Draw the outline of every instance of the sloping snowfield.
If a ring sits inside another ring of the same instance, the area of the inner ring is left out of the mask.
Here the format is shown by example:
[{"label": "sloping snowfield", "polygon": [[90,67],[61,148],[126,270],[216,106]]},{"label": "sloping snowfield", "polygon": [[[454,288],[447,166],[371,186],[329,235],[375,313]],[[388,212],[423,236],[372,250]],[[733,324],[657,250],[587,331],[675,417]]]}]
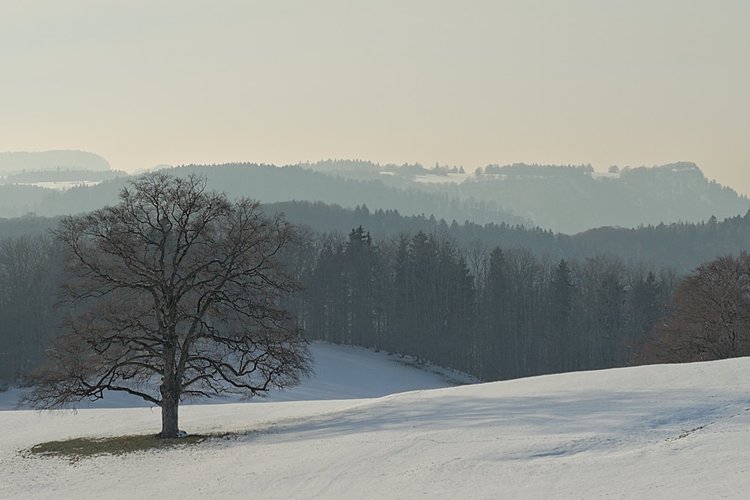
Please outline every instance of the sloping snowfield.
[{"label": "sloping snowfield", "polygon": [[[322,400],[364,398],[373,398],[411,390],[440,388],[455,385],[449,382],[470,383],[470,379],[464,375],[449,373],[443,376],[414,368],[398,357],[375,352],[361,348],[320,343],[315,342],[309,346],[314,362],[314,374],[298,386],[284,391],[271,391],[268,396],[249,400],[253,402]],[[90,403],[85,401],[78,404],[78,408],[117,408],[150,407],[149,403],[140,398],[122,393],[110,393],[103,399]],[[0,391],[0,410],[16,410],[22,394],[19,390]],[[237,397],[232,398],[216,398],[197,400],[194,404],[212,404],[246,402]]]},{"label": "sloping snowfield", "polygon": [[74,464],[50,457],[24,458],[19,451],[39,442],[77,436],[98,436],[158,432],[159,410],[142,408],[80,410],[77,414],[0,411],[0,497],[21,498],[629,498],[749,498],[750,481],[750,358],[710,363],[646,367],[566,374],[487,384],[414,391],[377,398],[185,406],[181,411],[181,426],[190,432],[247,431],[238,438],[212,440],[183,449],[82,460]]}]

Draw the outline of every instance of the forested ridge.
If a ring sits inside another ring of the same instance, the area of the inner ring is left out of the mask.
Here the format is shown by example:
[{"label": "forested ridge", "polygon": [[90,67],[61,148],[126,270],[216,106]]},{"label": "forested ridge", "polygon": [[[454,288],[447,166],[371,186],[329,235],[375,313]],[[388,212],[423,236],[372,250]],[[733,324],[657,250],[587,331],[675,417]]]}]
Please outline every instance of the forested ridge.
[{"label": "forested ridge", "polygon": [[[486,166],[473,175],[462,173],[458,167],[438,166],[428,169],[420,165],[379,165],[371,162],[338,160],[310,164],[278,166],[247,163],[212,165],[191,165],[161,169],[173,175],[184,176],[195,174],[206,177],[210,189],[225,192],[231,197],[246,196],[267,203],[286,202],[292,200],[335,204],[348,208],[365,205],[371,210],[394,210],[408,216],[423,214],[448,221],[521,225],[571,234],[597,227],[626,227],[703,221],[713,215],[720,219],[746,214],[750,205],[747,198],[706,178],[697,166],[688,162],[654,167],[626,168],[612,174],[596,174],[591,167],[535,165]],[[19,216],[32,212],[38,215],[53,216],[91,211],[114,202],[127,177],[102,182],[98,185],[58,192],[17,184],[0,184],[0,216]],[[39,174],[26,173],[26,177],[38,178]]]},{"label": "forested ridge", "polygon": [[448,221],[425,215],[405,216],[394,210],[371,210],[365,206],[359,206],[352,210],[329,204],[302,202],[281,202],[267,205],[268,209],[285,213],[290,220],[310,227],[317,232],[347,234],[350,229],[362,225],[376,238],[386,238],[419,231],[439,234],[452,239],[463,249],[501,247],[527,249],[537,256],[555,259],[583,259],[600,255],[613,255],[629,263],[642,263],[655,267],[669,267],[681,272],[687,272],[701,263],[720,255],[737,253],[750,247],[750,212],[719,221],[713,216],[702,222],[649,225],[631,229],[625,228],[601,227],[573,235],[567,235],[535,227],[520,225]]},{"label": "forested ridge", "polygon": [[[186,177],[193,174],[205,177],[211,189],[226,193],[231,197],[249,197],[265,203],[293,200],[322,201],[350,207],[365,203],[373,207],[398,210],[403,213],[410,214],[428,213],[440,218],[456,217],[460,220],[473,220],[481,223],[490,222],[505,222],[513,224],[530,224],[530,220],[517,216],[496,201],[463,199],[444,193],[428,192],[413,186],[392,187],[379,180],[354,180],[325,174],[295,166],[278,167],[271,165],[240,163],[219,165],[191,165],[161,170],[170,174]],[[7,199],[7,203],[0,202],[0,216],[19,216],[31,212],[37,215],[52,216],[87,212],[115,202],[120,189],[127,183],[128,178],[118,178],[87,187],[78,187],[62,192],[47,190],[35,191],[32,186],[18,185],[0,185],[0,200]]]},{"label": "forested ridge", "polygon": [[[472,175],[458,175],[458,167],[435,165],[432,169],[417,165],[381,165],[360,161],[337,160],[302,165],[306,168],[354,179],[382,179],[390,185],[400,187],[417,187],[428,192],[440,193],[461,200],[469,199],[484,202],[495,202],[538,226],[566,233],[575,233],[599,226],[636,227],[643,224],[671,223],[681,221],[698,222],[712,215],[723,218],[745,213],[750,205],[746,196],[706,178],[698,166],[688,161],[650,167],[611,167],[607,173],[597,172],[589,165],[546,165],[530,164],[492,165],[475,169]],[[449,177],[455,182],[445,182]]]},{"label": "forested ridge", "polygon": [[[396,210],[370,210],[366,205],[348,209],[337,205],[318,202],[291,201],[265,204],[267,212],[282,212],[292,222],[306,226],[316,233],[338,233],[345,236],[351,229],[362,225],[376,239],[384,239],[420,231],[439,234],[452,240],[462,249],[502,247],[527,249],[537,256],[553,259],[583,259],[600,255],[613,255],[628,263],[643,263],[656,268],[670,267],[684,274],[700,264],[721,255],[735,254],[750,247],[750,211],[744,215],[731,217],[720,221],[713,217],[703,222],[650,225],[632,229],[607,227],[597,228],[574,235],[561,234],[535,227],[520,225],[448,221],[425,215],[402,215]],[[0,218],[0,239],[19,235],[43,233],[56,225],[57,218],[27,216],[14,218]]]},{"label": "forested ridge", "polygon": [[[285,213],[289,220],[308,228],[304,243],[287,256],[289,266],[303,285],[303,290],[287,300],[310,338],[372,347],[413,356],[474,374],[485,381],[552,372],[622,366],[630,361],[635,347],[666,308],[679,277],[699,264],[720,256],[738,253],[750,246],[750,213],[720,221],[713,217],[703,222],[650,225],[632,229],[602,227],[571,236],[520,224],[459,222],[428,215],[403,215],[396,209],[370,209],[363,204],[351,209],[319,202],[289,201],[265,204],[265,211]],[[48,231],[57,225],[57,219],[32,216],[0,220],[0,376],[8,381],[37,365],[62,312],[55,306],[59,257]],[[115,191],[118,183],[112,181],[99,190],[77,189],[81,205],[101,202],[92,194]]]},{"label": "forested ridge", "polygon": [[105,171],[111,168],[107,160],[99,155],[90,152],[71,150],[50,150],[52,151],[28,152],[0,152],[0,174],[25,172],[37,170],[60,169],[84,169],[88,171]]}]

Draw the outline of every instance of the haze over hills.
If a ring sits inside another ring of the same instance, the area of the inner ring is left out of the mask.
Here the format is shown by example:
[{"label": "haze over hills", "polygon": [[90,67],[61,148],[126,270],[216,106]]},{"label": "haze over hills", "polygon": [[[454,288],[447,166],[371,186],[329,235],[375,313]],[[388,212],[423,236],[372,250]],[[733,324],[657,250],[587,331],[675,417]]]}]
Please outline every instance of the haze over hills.
[{"label": "haze over hills", "polygon": [[[45,203],[57,196],[57,191],[63,191],[74,187],[94,185],[106,180],[127,176],[124,172],[113,170],[107,160],[99,155],[85,151],[58,150],[38,152],[0,152],[0,216],[5,217],[21,216],[31,212],[43,212]],[[71,209],[75,210],[73,202]]]},{"label": "haze over hills", "polygon": [[459,167],[439,166],[429,169],[419,165],[381,166],[369,162],[328,161],[304,166],[311,169],[350,179],[381,179],[389,185],[443,194],[462,200],[469,199],[495,203],[543,228],[565,233],[574,233],[597,227],[607,226],[626,227],[683,221],[694,222],[708,219],[712,215],[723,218],[745,213],[750,205],[747,197],[706,178],[698,166],[690,162],[682,162],[652,167],[611,167],[609,173],[598,173],[590,166],[573,166],[516,164],[503,166],[493,165],[478,169],[470,176]]},{"label": "haze over hills", "polygon": [[[474,200],[461,200],[442,193],[432,193],[406,187],[390,187],[379,181],[356,181],[328,175],[294,166],[278,167],[270,165],[246,164],[227,164],[223,165],[191,165],[163,170],[174,175],[187,175],[194,174],[206,177],[210,188],[227,193],[231,197],[249,197],[266,203],[293,200],[323,201],[349,207],[365,204],[374,208],[393,209],[406,214],[429,214],[439,218],[520,224],[531,225],[531,221],[518,217],[494,202],[478,202]],[[128,181],[124,178],[118,178],[92,186],[80,186],[61,193],[51,192],[39,199],[40,192],[30,190],[28,186],[0,185],[0,200],[22,200],[18,203],[0,201],[0,218],[23,215],[30,212],[45,216],[53,216],[88,211],[116,202],[119,191]]]},{"label": "haze over hills", "polygon": [[[566,166],[517,164],[504,166],[491,165],[469,173],[456,166],[425,167],[419,164],[381,165],[365,161],[329,160],[321,162],[280,167],[247,163],[212,165],[191,165],[162,169],[176,175],[196,174],[206,177],[210,188],[226,192],[232,197],[246,196],[265,202],[309,201],[336,204],[346,208],[366,206],[371,210],[396,210],[403,215],[425,215],[448,221],[534,226],[570,234],[606,226],[630,228],[651,224],[706,221],[713,215],[719,219],[745,214],[750,206],[748,198],[729,188],[707,179],[696,164],[684,162],[655,167],[613,168],[609,174],[596,173],[591,166]],[[31,173],[7,176],[0,190],[0,216],[7,217],[33,213],[50,216],[87,211],[115,202],[118,191],[127,181],[110,172],[88,180],[100,184],[96,186],[82,186],[60,193],[36,189],[45,180],[63,181],[59,172]]]},{"label": "haze over hills", "polygon": [[55,169],[105,171],[111,169],[109,162],[101,156],[90,152],[70,150],[52,150],[40,152],[0,152],[0,174],[4,175],[26,171],[55,170]]}]

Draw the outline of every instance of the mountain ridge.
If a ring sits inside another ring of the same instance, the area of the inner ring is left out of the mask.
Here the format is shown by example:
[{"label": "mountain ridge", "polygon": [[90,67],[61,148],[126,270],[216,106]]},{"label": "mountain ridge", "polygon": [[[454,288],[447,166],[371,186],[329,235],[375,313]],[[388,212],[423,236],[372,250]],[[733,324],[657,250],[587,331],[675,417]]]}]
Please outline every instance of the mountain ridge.
[{"label": "mountain ridge", "polygon": [[[404,215],[431,215],[438,219],[514,225],[535,226],[561,233],[573,234],[599,227],[635,228],[640,226],[705,221],[713,216],[720,219],[746,214],[750,204],[747,197],[706,178],[698,166],[690,162],[678,162],[655,167],[624,168],[604,174],[594,172],[592,167],[517,164],[502,166],[490,165],[469,175],[456,167],[436,166],[430,169],[414,164],[380,166],[371,162],[327,159],[319,170],[314,163],[281,166],[247,163],[211,165],[186,165],[159,170],[176,175],[198,175],[206,177],[209,188],[227,192],[231,197],[246,196],[267,203],[298,201],[323,202],[349,208],[366,205],[371,210],[397,210]],[[29,212],[49,216],[92,210],[116,202],[117,192],[127,179],[121,178],[94,186],[77,188],[64,193],[28,192],[31,196],[13,192],[22,189],[21,184],[0,186],[0,199],[9,200],[0,204],[0,216],[18,216]]]},{"label": "mountain ridge", "polygon": [[30,151],[0,152],[0,174],[17,173],[25,171],[33,171],[59,169],[105,171],[112,170],[109,162],[102,156],[94,153],[78,150],[49,150],[45,151]]}]

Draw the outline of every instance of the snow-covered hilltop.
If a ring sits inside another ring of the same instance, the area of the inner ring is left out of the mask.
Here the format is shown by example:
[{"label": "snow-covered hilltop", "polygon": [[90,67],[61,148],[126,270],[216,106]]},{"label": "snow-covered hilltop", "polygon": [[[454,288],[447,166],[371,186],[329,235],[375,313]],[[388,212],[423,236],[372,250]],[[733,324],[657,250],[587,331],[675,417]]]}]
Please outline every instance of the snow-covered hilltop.
[{"label": "snow-covered hilltop", "polygon": [[[746,449],[750,448],[750,399],[746,382],[750,377],[750,359],[736,359],[702,364],[656,366],[563,374],[503,382],[407,392],[380,398],[187,406],[182,409],[182,426],[194,433],[248,431],[237,438],[211,440],[189,448],[82,460],[74,465],[57,458],[24,458],[17,452],[38,442],[78,436],[98,436],[156,432],[159,411],[145,408],[81,410],[77,413],[0,412],[0,497],[65,498],[132,498],[140,493],[161,498],[258,496],[264,498],[441,498],[457,496],[464,498],[743,498],[747,491]],[[362,376],[371,383],[389,379],[388,371]]]}]

